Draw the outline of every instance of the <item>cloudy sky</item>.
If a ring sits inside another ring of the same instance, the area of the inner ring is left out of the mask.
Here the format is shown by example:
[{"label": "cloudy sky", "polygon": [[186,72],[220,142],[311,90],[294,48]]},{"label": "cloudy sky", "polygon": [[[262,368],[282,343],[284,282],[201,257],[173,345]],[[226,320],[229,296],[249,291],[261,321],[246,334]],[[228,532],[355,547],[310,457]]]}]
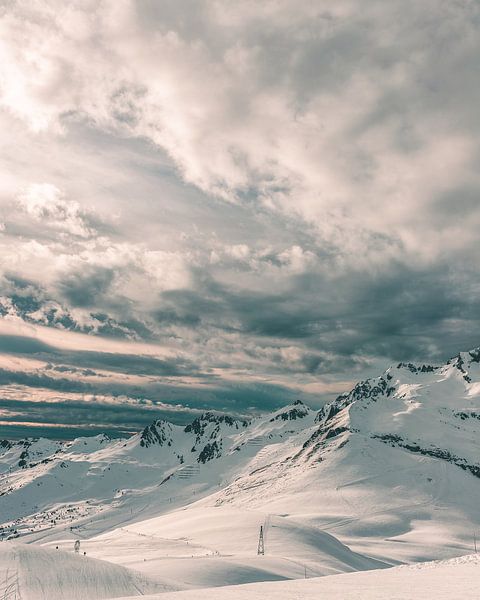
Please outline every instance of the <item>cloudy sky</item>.
[{"label": "cloudy sky", "polygon": [[205,407],[241,414],[275,408],[298,398],[316,406],[397,361],[436,362],[480,344],[480,110],[480,4],[475,0],[337,0],[333,1],[247,0],[0,0],[0,435],[11,437],[33,432],[67,437],[87,430],[132,431],[161,415],[183,422]]}]

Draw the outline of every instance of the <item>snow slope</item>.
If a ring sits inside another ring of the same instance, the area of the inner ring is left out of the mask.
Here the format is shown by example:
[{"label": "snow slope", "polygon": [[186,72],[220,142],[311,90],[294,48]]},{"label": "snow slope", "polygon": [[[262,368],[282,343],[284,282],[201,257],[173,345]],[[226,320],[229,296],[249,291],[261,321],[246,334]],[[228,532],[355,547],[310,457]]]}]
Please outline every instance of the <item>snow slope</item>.
[{"label": "snow slope", "polygon": [[480,582],[480,561],[477,554],[450,561],[395,568],[381,571],[373,571],[286,582],[260,583],[246,585],[172,593],[152,596],[147,596],[145,600],[264,600],[269,597],[278,600],[317,600],[323,598],[330,600],[451,600],[458,598],[465,600],[477,600],[479,596]]},{"label": "snow slope", "polygon": [[59,550],[50,550],[31,545],[5,543],[0,545],[0,597],[8,599],[35,600],[41,599],[56,600],[97,600],[122,596],[138,596],[154,592],[163,592],[177,589],[174,585],[162,584],[150,580],[140,573],[103,561],[90,558],[81,554],[66,553]]},{"label": "snow slope", "polygon": [[[259,511],[249,511],[227,507],[198,507],[171,513],[122,527],[81,542],[89,556],[95,556],[136,569],[152,577],[156,575],[173,580],[180,586],[204,587],[246,582],[304,577],[305,568],[311,576],[316,576],[389,566],[353,552],[334,537],[314,527],[306,526],[291,519],[266,514]],[[266,543],[269,550],[265,556],[257,556],[257,541],[260,524],[264,526]],[[58,541],[49,543],[56,544],[68,550],[72,545],[69,540]]]},{"label": "snow slope", "polygon": [[316,425],[300,449],[285,460],[275,461],[262,472],[251,471],[239,477],[215,495],[215,504],[242,506],[254,509],[260,506],[274,514],[287,514],[328,531],[361,552],[388,560],[415,561],[449,557],[471,551],[473,547],[473,532],[480,524],[480,507],[477,500],[480,490],[480,351],[458,355],[441,367],[401,365],[390,369],[379,378],[360,383],[354,389],[323,408],[316,417]]},{"label": "snow slope", "polygon": [[300,404],[249,422],[207,412],[184,428],[163,421],[155,421],[141,433],[127,440],[110,440],[105,436],[81,439],[66,443],[43,440],[23,440],[16,443],[0,442],[0,493],[0,511],[4,537],[50,529],[52,525],[70,526],[74,523],[83,527],[85,521],[97,516],[99,521],[109,517],[105,529],[129,515],[146,517],[190,502],[195,496],[208,495],[242,472],[246,465],[262,464],[261,455],[278,447],[285,453],[289,451],[289,440],[297,434],[304,435],[305,426],[313,424],[316,412]]}]

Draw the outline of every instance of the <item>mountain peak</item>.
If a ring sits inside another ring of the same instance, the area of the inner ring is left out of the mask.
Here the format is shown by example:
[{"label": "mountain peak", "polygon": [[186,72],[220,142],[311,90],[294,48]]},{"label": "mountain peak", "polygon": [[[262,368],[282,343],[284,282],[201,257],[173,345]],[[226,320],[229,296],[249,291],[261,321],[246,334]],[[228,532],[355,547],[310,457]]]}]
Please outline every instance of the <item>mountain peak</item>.
[{"label": "mountain peak", "polygon": [[[430,373],[434,372],[440,368],[439,366],[435,366],[427,364],[422,364],[399,362],[396,369],[400,370],[402,369],[406,369],[414,374],[423,373]],[[394,369],[391,368],[386,371],[389,372]]]},{"label": "mountain peak", "polygon": [[206,427],[210,424],[218,426],[224,424],[230,427],[240,428],[248,425],[248,421],[230,416],[225,414],[211,412],[210,411],[204,413],[195,419],[183,429],[185,433],[193,432],[198,435],[202,435]]},{"label": "mountain peak", "polygon": [[156,420],[149,425],[145,427],[140,436],[140,447],[147,447],[154,445],[164,446],[165,444],[171,446],[172,441],[171,439],[172,425],[164,420]]},{"label": "mountain peak", "polygon": [[294,403],[276,411],[270,418],[270,423],[278,420],[290,421],[304,418],[311,413],[311,408],[306,405],[300,400],[296,400]]}]

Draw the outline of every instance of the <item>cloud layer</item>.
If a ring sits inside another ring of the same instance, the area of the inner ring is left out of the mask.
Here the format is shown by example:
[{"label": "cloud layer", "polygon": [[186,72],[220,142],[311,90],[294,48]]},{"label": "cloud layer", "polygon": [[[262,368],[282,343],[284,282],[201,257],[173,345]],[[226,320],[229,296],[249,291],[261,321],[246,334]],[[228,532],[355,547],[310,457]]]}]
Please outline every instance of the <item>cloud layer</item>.
[{"label": "cloud layer", "polygon": [[[39,389],[91,393],[164,401],[172,382],[156,388],[145,378],[178,378],[196,404],[260,409],[304,393],[318,404],[355,381],[396,360],[439,360],[478,343],[479,310],[478,235],[480,223],[479,106],[480,10],[477,2],[402,1],[276,2],[223,2],[208,0],[190,3],[121,0],[35,3],[17,0],[0,8],[0,126],[6,134],[0,148],[3,176],[0,185],[0,313],[10,329],[1,348],[8,365],[2,376],[5,386],[23,386],[39,399]],[[31,340],[45,335],[40,326],[62,331],[63,340],[29,352]],[[72,352],[79,333],[106,340],[96,351]],[[102,370],[107,382],[78,372],[51,373],[57,368]],[[25,364],[12,375],[11,357],[28,360],[40,365]],[[144,357],[145,342],[159,351]],[[189,403],[183,392],[171,402]],[[120,372],[126,377],[123,390],[116,378]],[[215,392],[205,395],[205,381]]]}]

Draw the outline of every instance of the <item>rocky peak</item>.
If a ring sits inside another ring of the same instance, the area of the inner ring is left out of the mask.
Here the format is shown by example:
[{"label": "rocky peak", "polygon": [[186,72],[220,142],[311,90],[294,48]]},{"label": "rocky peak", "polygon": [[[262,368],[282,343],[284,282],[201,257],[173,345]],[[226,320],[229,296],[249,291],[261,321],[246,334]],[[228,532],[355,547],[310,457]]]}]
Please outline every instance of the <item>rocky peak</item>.
[{"label": "rocky peak", "polygon": [[225,426],[232,429],[238,430],[248,426],[249,422],[245,420],[235,418],[227,415],[208,412],[197,418],[184,428],[184,433],[192,433],[195,437],[191,452],[196,452],[201,448],[196,462],[205,463],[215,458],[219,458],[222,454],[223,442],[221,429]]},{"label": "rocky peak", "polygon": [[339,395],[335,400],[326,404],[318,413],[315,420],[316,422],[325,424],[346,407],[356,402],[372,401],[376,402],[379,397],[384,396],[389,396],[395,391],[395,387],[392,383],[393,376],[387,372],[379,377],[366,380],[358,383],[350,392]]},{"label": "rocky peak", "polygon": [[290,421],[305,418],[312,410],[302,402],[300,400],[296,400],[292,406],[287,407],[276,413],[270,418],[270,422],[281,420],[286,421]]},{"label": "rocky peak", "polygon": [[478,347],[467,353],[469,354],[471,363],[480,363],[480,347]]},{"label": "rocky peak", "polygon": [[211,438],[215,437],[216,434],[219,433],[221,425],[225,425],[232,428],[239,429],[248,426],[248,421],[234,418],[227,415],[212,413],[214,412],[206,412],[186,426],[183,431],[186,433],[193,433],[196,437],[196,443],[209,432]]},{"label": "rocky peak", "polygon": [[407,363],[401,362],[397,365],[397,369],[405,369],[409,370],[412,374],[427,373],[432,373],[438,370],[440,367],[436,366],[428,365],[427,364],[417,365],[413,363]]},{"label": "rocky peak", "polygon": [[157,420],[145,427],[140,436],[140,447],[148,447],[154,445],[165,446],[163,445],[171,446],[172,442],[171,439],[172,425],[164,420]]},{"label": "rocky peak", "polygon": [[467,383],[471,383],[472,379],[469,370],[472,364],[476,364],[480,363],[480,348],[476,348],[468,352],[461,352],[455,356],[450,359],[446,364],[457,369],[461,374],[463,378]]}]

